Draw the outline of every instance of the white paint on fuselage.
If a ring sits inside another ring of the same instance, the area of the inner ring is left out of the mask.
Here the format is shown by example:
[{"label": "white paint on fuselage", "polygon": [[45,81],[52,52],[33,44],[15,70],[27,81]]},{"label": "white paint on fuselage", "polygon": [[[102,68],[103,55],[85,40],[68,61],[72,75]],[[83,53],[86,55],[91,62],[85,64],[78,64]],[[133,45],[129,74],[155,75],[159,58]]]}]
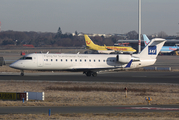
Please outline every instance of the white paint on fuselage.
[{"label": "white paint on fuselage", "polygon": [[33,59],[20,59],[10,65],[10,67],[18,69],[29,70],[67,70],[86,69],[84,68],[91,69],[98,69],[122,67],[125,66],[118,62],[116,62],[116,55],[109,55],[103,54],[105,55],[93,54],[45,54],[33,53],[35,54],[31,54],[24,56],[26,57],[30,57]]},{"label": "white paint on fuselage", "polygon": [[[98,69],[108,69],[123,68],[128,64],[119,63],[121,62],[116,61],[116,55],[112,54],[111,55],[103,54],[60,54],[48,54],[36,53],[32,53],[34,54],[30,54],[23,57],[26,58],[32,58],[30,59],[20,59],[9,66],[16,69],[27,70],[79,70],[83,71],[85,69],[91,70]],[[137,68],[152,65],[155,63],[156,59],[142,59],[139,61],[133,61],[129,69],[132,68]]]}]

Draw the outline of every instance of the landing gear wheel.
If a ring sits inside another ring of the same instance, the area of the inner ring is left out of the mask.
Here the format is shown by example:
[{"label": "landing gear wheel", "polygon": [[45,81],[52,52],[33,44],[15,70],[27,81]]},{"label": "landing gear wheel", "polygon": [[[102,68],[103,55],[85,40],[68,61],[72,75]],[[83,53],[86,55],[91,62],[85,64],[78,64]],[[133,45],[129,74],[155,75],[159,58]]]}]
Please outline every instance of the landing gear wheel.
[{"label": "landing gear wheel", "polygon": [[92,74],[93,77],[96,77],[97,75],[96,71],[95,73],[94,71]]},{"label": "landing gear wheel", "polygon": [[90,77],[91,76],[91,72],[90,71],[86,73],[86,76]]},{"label": "landing gear wheel", "polygon": [[83,73],[87,75],[86,76],[90,77],[91,76],[96,77],[97,75],[97,73],[96,72],[88,71],[89,72],[85,72]]},{"label": "landing gear wheel", "polygon": [[24,76],[24,73],[21,73],[21,76]]},{"label": "landing gear wheel", "polygon": [[21,70],[21,74],[19,75],[24,76],[24,72],[25,71]]}]

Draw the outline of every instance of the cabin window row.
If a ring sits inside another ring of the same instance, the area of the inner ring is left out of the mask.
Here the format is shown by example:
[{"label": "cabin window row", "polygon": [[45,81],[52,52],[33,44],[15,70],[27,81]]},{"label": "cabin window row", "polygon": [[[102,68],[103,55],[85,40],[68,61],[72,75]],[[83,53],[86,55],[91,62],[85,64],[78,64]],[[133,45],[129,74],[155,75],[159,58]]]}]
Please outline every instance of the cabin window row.
[{"label": "cabin window row", "polygon": [[[59,59],[61,60],[55,59],[44,59],[44,61],[57,61],[55,62],[59,61],[63,62],[64,61],[68,62],[69,61],[73,62],[73,61],[77,62],[79,60],[75,59],[76,60],[70,59]],[[105,61],[110,62],[114,62],[116,61],[111,59],[109,60],[94,60],[96,59],[92,60],[90,59],[87,61],[92,62],[107,62]],[[85,60],[80,59],[79,61],[82,62],[82,61],[87,62],[86,58]]]}]

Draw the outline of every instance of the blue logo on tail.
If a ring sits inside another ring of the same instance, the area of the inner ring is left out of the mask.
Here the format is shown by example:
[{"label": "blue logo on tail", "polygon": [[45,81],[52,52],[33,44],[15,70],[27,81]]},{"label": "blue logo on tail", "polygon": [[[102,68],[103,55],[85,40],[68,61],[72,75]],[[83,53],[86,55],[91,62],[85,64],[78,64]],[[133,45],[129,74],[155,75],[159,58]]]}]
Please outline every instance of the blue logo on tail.
[{"label": "blue logo on tail", "polygon": [[157,49],[156,48],[158,47],[154,46],[148,46],[148,55],[156,55],[157,53]]}]

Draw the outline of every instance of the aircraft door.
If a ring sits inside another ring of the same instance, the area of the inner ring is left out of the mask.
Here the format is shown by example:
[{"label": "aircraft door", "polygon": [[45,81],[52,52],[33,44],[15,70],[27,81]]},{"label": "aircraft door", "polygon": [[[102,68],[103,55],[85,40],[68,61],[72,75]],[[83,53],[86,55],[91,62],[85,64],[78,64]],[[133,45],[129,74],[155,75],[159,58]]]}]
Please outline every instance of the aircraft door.
[{"label": "aircraft door", "polygon": [[38,67],[42,67],[44,63],[44,60],[43,55],[39,54],[37,58],[38,60],[37,61],[37,65]]}]

